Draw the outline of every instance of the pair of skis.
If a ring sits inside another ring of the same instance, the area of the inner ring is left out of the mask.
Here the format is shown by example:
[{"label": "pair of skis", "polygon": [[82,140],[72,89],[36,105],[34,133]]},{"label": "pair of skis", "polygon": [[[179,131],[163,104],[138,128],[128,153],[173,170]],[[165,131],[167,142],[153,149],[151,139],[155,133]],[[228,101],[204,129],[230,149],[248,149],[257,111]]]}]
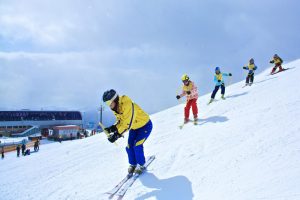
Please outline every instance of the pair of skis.
[{"label": "pair of skis", "polygon": [[252,86],[253,83],[248,83],[250,84],[246,84],[241,88],[243,88],[247,86]]},{"label": "pair of skis", "polygon": [[[189,122],[184,123],[178,127],[181,129],[185,126],[183,125],[185,125],[192,120],[187,121]],[[198,125],[198,119],[194,120],[193,119],[193,123],[194,125]]]},{"label": "pair of skis", "polygon": [[290,69],[293,69],[294,67],[290,68],[284,68],[283,70],[272,73],[268,74],[270,75],[274,75],[277,74],[281,72],[283,72]]},{"label": "pair of skis", "polygon": [[[206,104],[209,105],[214,102],[219,101],[215,99],[214,98],[211,102],[211,100]],[[226,100],[226,98],[224,97],[222,98],[221,96],[221,100]]]},{"label": "pair of skis", "polygon": [[[120,181],[114,188],[104,194],[108,194],[109,195],[108,199],[112,199],[115,197],[117,197],[118,200],[122,200],[125,195],[127,191],[133,184],[138,178],[141,174],[133,173],[135,174],[129,174]],[[155,158],[155,156],[153,155],[149,157],[148,157],[144,166],[145,166],[146,169],[152,162]],[[142,175],[144,173],[143,171]]]}]

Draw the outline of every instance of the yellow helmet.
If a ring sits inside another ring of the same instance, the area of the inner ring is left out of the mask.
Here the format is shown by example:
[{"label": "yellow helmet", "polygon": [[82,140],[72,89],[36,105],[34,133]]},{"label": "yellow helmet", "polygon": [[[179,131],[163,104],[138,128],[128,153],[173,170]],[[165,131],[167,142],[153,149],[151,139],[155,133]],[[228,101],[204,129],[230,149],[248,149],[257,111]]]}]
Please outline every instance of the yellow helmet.
[{"label": "yellow helmet", "polygon": [[184,74],[181,78],[182,81],[188,81],[189,80],[189,76],[186,74]]}]

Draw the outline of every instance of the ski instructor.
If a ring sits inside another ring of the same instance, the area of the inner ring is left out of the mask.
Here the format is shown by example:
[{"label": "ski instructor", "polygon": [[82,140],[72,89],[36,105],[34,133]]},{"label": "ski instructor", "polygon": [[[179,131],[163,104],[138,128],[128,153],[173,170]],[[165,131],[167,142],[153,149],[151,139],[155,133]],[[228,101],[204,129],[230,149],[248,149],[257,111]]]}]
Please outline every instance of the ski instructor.
[{"label": "ski instructor", "polygon": [[144,111],[135,103],[127,96],[119,96],[115,90],[111,89],[103,93],[103,101],[108,105],[115,115],[117,120],[115,124],[104,129],[111,135],[107,139],[113,144],[118,138],[122,137],[125,132],[129,130],[128,144],[126,148],[127,153],[130,166],[129,165],[128,172],[130,174],[134,173],[141,174],[145,169],[144,165],[145,163],[145,158],[144,153],[143,144],[149,136],[152,130],[152,123],[148,114]]}]

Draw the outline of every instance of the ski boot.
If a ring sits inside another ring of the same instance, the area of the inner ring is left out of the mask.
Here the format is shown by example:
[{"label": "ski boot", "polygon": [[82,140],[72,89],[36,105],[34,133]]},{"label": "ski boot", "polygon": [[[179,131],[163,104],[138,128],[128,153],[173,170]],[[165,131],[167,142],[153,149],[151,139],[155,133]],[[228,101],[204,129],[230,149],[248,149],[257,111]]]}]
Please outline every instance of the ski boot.
[{"label": "ski boot", "polygon": [[285,70],[286,69],[282,68],[282,66],[279,66],[279,71],[277,72],[281,72]]},{"label": "ski boot", "polygon": [[249,83],[249,87],[250,86],[254,83],[250,82],[252,83]]},{"label": "ski boot", "polygon": [[142,174],[145,170],[146,168],[142,165],[139,165],[135,168],[134,173],[141,175],[139,174]]},{"label": "ski boot", "polygon": [[197,125],[198,121],[198,117],[196,116],[194,116],[194,125]]},{"label": "ski boot", "polygon": [[222,94],[221,99],[225,100],[224,94]]},{"label": "ski boot", "polygon": [[184,119],[184,124],[187,124],[189,121],[189,119],[187,118]]},{"label": "ski boot", "polygon": [[208,103],[208,105],[212,103],[214,99],[212,97]]},{"label": "ski boot", "polygon": [[270,75],[273,75],[275,72],[277,68],[278,67],[273,67],[271,72]]},{"label": "ski boot", "polygon": [[133,174],[136,168],[136,166],[134,165],[130,165],[128,168],[128,174]]}]

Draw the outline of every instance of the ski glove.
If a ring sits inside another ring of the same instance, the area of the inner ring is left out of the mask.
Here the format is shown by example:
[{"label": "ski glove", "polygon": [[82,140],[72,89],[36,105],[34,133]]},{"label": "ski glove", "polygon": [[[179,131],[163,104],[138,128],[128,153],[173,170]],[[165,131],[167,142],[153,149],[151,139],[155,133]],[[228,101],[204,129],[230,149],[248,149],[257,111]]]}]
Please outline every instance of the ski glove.
[{"label": "ski glove", "polygon": [[181,98],[180,95],[178,95],[175,97],[179,100]]},{"label": "ski glove", "polygon": [[218,80],[219,84],[221,81],[222,80]]},{"label": "ski glove", "polygon": [[274,63],[273,59],[272,61],[271,59],[270,63]]},{"label": "ski glove", "polygon": [[117,132],[117,130],[116,125],[113,125],[104,129],[106,132],[111,133]]},{"label": "ski glove", "polygon": [[117,132],[115,132],[109,136],[108,139],[111,143],[114,143],[121,135]]},{"label": "ski glove", "polygon": [[248,68],[244,66],[243,69],[247,69]]},{"label": "ski glove", "polygon": [[185,92],[189,95],[192,93],[189,91]]},{"label": "ski glove", "polygon": [[232,74],[230,73],[227,75],[232,76]]}]

